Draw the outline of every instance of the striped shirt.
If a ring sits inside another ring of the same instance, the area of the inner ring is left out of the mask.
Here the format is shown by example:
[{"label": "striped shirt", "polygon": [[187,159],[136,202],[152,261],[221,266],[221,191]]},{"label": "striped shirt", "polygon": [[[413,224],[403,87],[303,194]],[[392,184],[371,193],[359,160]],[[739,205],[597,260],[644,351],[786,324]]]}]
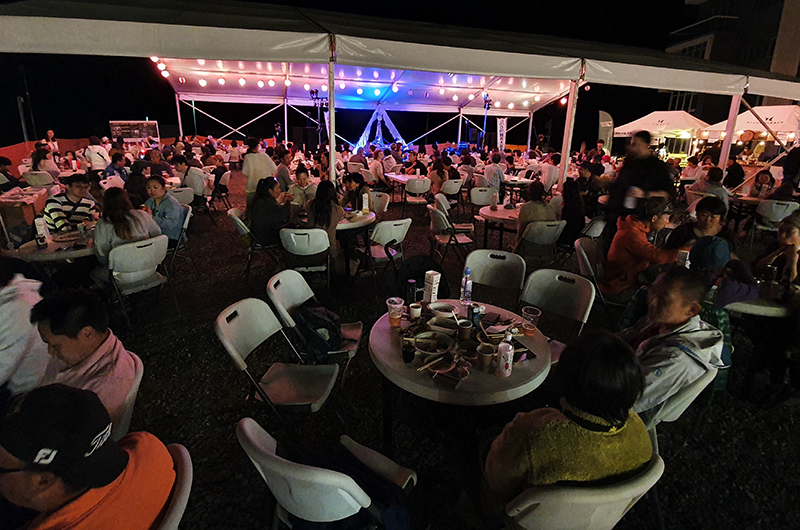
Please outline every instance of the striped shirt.
[{"label": "striped shirt", "polygon": [[53,232],[61,232],[68,231],[76,227],[85,220],[93,220],[97,213],[97,209],[93,200],[87,197],[82,197],[79,202],[72,202],[65,191],[48,199],[45,206],[44,212],[44,216],[49,230]]}]

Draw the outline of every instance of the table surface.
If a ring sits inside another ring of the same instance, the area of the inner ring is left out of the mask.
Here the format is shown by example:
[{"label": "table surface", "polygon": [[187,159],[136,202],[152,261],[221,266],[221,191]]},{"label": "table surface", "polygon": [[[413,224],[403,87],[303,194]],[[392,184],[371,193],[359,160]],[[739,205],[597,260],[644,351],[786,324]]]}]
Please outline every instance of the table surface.
[{"label": "table surface", "polygon": [[519,208],[515,207],[514,209],[505,209],[502,205],[498,205],[496,210],[492,210],[490,206],[484,206],[479,211],[480,216],[489,221],[504,223],[516,223],[519,213]]},{"label": "table surface", "polygon": [[87,237],[86,248],[78,249],[72,249],[73,245],[77,243],[77,240],[62,242],[52,241],[45,249],[39,249],[36,245],[36,241],[31,241],[22,245],[17,252],[18,257],[27,261],[42,262],[62,261],[95,255],[94,243],[92,237]]},{"label": "table surface", "polygon": [[[468,377],[460,382],[455,388],[435,382],[430,371],[417,372],[416,363],[405,364],[402,357],[402,340],[398,332],[389,327],[388,314],[384,314],[375,324],[370,333],[369,347],[372,360],[380,372],[395,385],[415,395],[429,400],[453,405],[480,406],[507,402],[528,394],[542,383],[549,372],[551,363],[551,347],[547,338],[538,330],[533,337],[517,337],[518,341],[536,355],[534,359],[529,358],[524,361],[514,364],[512,373],[507,379],[472,368]],[[512,318],[522,318],[509,311],[483,303],[489,311],[499,313],[501,319]],[[440,300],[460,307],[459,300]]]},{"label": "table surface", "polygon": [[350,219],[344,218],[337,224],[336,231],[342,231],[363,227],[372,224],[376,218],[376,214],[372,211],[367,214],[355,215]]},{"label": "table surface", "polygon": [[385,176],[390,179],[400,183],[404,185],[412,178],[427,178],[424,174],[417,177],[417,175],[400,174],[394,173],[386,173]]},{"label": "table surface", "polygon": [[788,317],[791,313],[790,309],[785,305],[779,302],[774,301],[761,298],[757,298],[753,300],[742,302],[738,302],[727,305],[724,309],[730,311],[751,315],[775,318],[783,318]]}]

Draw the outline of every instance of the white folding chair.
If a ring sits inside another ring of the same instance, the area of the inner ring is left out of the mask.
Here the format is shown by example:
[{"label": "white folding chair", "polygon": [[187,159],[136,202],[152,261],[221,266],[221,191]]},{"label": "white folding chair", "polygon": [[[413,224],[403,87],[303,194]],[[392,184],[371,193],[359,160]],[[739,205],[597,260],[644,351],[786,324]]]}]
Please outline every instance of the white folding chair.
[{"label": "white folding chair", "polygon": [[[308,300],[312,299],[319,304],[313,292],[303,277],[299,272],[289,269],[280,272],[272,277],[267,283],[267,294],[284,326],[294,330],[297,337],[302,341],[302,338],[296,328],[296,323],[291,314]],[[342,349],[328,352],[329,355],[347,355],[348,360],[343,373],[343,383],[351,361],[357,351],[363,330],[363,323],[359,322],[340,324],[343,342]]]},{"label": "white folding chair", "polygon": [[365,166],[361,163],[348,162],[346,166],[347,168],[347,172],[350,173],[357,173],[361,172],[361,170],[365,169]]},{"label": "white folding chair", "polygon": [[[244,418],[238,423],[236,431],[238,441],[264,480],[277,501],[272,523],[274,528],[278,528],[281,522],[290,527],[289,513],[302,520],[318,523],[339,521],[366,509],[380,522],[380,516],[366,492],[349,476],[339,472],[291,462],[276,455],[277,441],[251,418]],[[394,466],[404,470],[379,453],[369,450],[373,453],[364,464],[368,466],[379,460],[379,468],[373,470],[380,475]],[[406,485],[416,480],[416,474],[410,470],[395,472],[398,477],[407,476]],[[357,458],[364,452],[347,444],[346,448]]]},{"label": "white folding chair", "polygon": [[193,480],[193,467],[190,455],[187,449],[182,444],[169,444],[167,448],[173,460],[173,467],[176,474],[175,482],[172,489],[165,514],[161,521],[158,525],[154,526],[154,530],[178,530],[187,505]]},{"label": "white folding chair", "polygon": [[267,303],[260,299],[248,298],[231,305],[221,312],[215,323],[215,330],[218,338],[238,369],[246,374],[251,384],[250,398],[258,398],[269,405],[278,416],[277,407],[286,407],[297,410],[317,411],[324,405],[335,383],[339,368],[337,364],[321,365],[301,365],[281,363],[273,363],[260,381],[256,381],[248,369],[246,360],[251,353],[264,342],[279,331],[289,343],[280,323]]},{"label": "white folding chair", "polygon": [[208,174],[212,174],[214,170],[215,170],[217,166],[204,166],[201,170]]},{"label": "white folding chair", "polygon": [[576,250],[580,274],[591,281],[595,289],[595,293],[603,305],[613,326],[617,322],[610,309],[609,305],[613,305],[625,307],[628,303],[620,303],[606,300],[602,292],[599,288],[599,280],[603,277],[605,265],[605,259],[599,248],[596,240],[588,237],[581,237],[574,242],[574,246]]},{"label": "white folding chair", "polygon": [[279,257],[276,252],[280,245],[274,245],[266,246],[261,244],[242,219],[244,214],[242,210],[234,208],[227,211],[227,215],[231,220],[239,236],[244,236],[249,237],[250,243],[249,247],[245,272],[245,278],[249,277],[253,254],[256,252],[264,252],[277,264],[279,261]]},{"label": "white folding chair", "polygon": [[24,164],[20,164],[17,169],[20,176],[22,176],[26,173],[30,172],[32,168],[28,165]]},{"label": "white folding chair", "polygon": [[598,238],[602,233],[607,223],[603,216],[598,216],[591,220],[587,224],[581,232],[582,236],[594,239]]},{"label": "white folding chair", "polygon": [[194,199],[194,192],[192,188],[184,187],[179,188],[173,188],[168,191],[171,195],[177,199],[180,203],[184,205],[188,205],[192,203]]},{"label": "white folding chair", "polygon": [[533,263],[546,261],[550,259],[551,263],[556,260],[557,242],[566,225],[566,220],[560,221],[538,221],[529,223],[525,228],[522,235],[522,241],[527,244],[523,247],[526,250],[532,250],[536,252],[532,253],[526,253],[522,256],[527,260],[531,260]]},{"label": "white folding chair", "polygon": [[508,169],[508,165],[506,163],[502,162],[497,165],[502,169],[502,170],[504,174],[506,173]]},{"label": "white folding chair", "polygon": [[512,518],[517,528],[528,530],[611,530],[636,502],[652,488],[663,474],[665,462],[655,453],[650,462],[642,472],[633,478],[617,483],[599,486],[581,485],[558,485],[529,488],[506,505],[505,510],[507,515]]},{"label": "white folding chair", "polygon": [[125,182],[120,176],[116,175],[112,175],[107,178],[100,181],[99,184],[103,191],[113,187],[120,188],[124,188]]},{"label": "white folding chair", "polygon": [[369,169],[361,169],[359,172],[364,178],[365,183],[371,185],[376,183],[377,181],[376,177],[373,175]]},{"label": "white folding chair", "polygon": [[685,193],[686,201],[689,206],[694,204],[703,198],[711,196],[715,196],[713,194],[701,192],[693,191],[686,189]]},{"label": "white folding chair", "polygon": [[452,203],[443,193],[439,193],[434,196],[434,206],[440,211],[445,214],[457,233],[462,233],[473,234],[475,229],[474,224],[472,223],[455,223],[451,217],[450,214]]},{"label": "white folding chair", "polygon": [[525,280],[526,266],[524,259],[518,255],[508,252],[497,250],[478,249],[470,252],[465,261],[465,267],[471,268],[471,280],[475,283],[497,288],[514,289],[518,293],[522,288]]},{"label": "white folding chair", "polygon": [[55,183],[53,176],[49,172],[43,171],[29,171],[22,174],[22,178],[31,186],[41,187],[42,186],[47,186],[51,185]]},{"label": "white folding chair", "polygon": [[[229,198],[229,192],[218,192],[215,189],[215,194],[212,194],[212,202],[217,199],[221,201],[224,207],[230,209],[232,208]],[[228,186],[230,181],[231,175],[231,171],[227,171],[220,177],[219,184],[221,186]]]},{"label": "white folding chair", "polygon": [[590,281],[583,277],[568,272],[549,269],[539,269],[530,274],[525,283],[520,299],[520,304],[525,303],[533,305],[542,310],[573,320],[580,322],[579,335],[588,319],[595,296],[595,287]]},{"label": "white folding chair", "polygon": [[427,200],[425,196],[429,191],[431,186],[431,182],[429,178],[420,177],[418,178],[410,178],[405,185],[403,195],[403,203],[402,216],[405,217],[405,210],[406,204],[423,205],[427,205]]},{"label": "white folding chair", "polygon": [[166,269],[163,275],[157,271],[158,267],[166,258],[168,239],[166,235],[161,235],[150,239],[124,244],[114,248],[110,251],[108,259],[108,266],[113,287],[129,326],[130,320],[123,297],[167,284],[171,291],[178,315],[180,315],[180,309]]},{"label": "white folding chair", "polygon": [[800,204],[790,201],[763,200],[757,205],[755,220],[751,229],[750,240],[750,251],[752,251],[753,242],[756,230],[776,232],[781,221],[800,208]]},{"label": "white folding chair", "polygon": [[383,192],[379,192],[371,191],[370,193],[372,197],[373,206],[376,214],[379,216],[386,213],[388,209],[390,198],[389,194]]},{"label": "white folding chair", "polygon": [[330,288],[330,241],[326,231],[319,228],[311,229],[281,229],[279,235],[286,254],[285,264],[289,268],[301,272],[321,272],[326,274],[327,287]]},{"label": "white folding chair", "polygon": [[447,198],[451,206],[458,204],[461,193],[461,189],[465,180],[457,179],[452,179],[444,182],[441,189],[441,193]]},{"label": "white folding chair", "polygon": [[135,370],[134,380],[132,386],[128,392],[125,400],[118,420],[116,424],[112,425],[111,437],[113,441],[118,441],[129,432],[131,419],[139,389],[142,380],[144,368],[141,359],[136,355],[129,352],[134,362]]},{"label": "white folding chair", "polygon": [[173,270],[173,266],[178,253],[185,251],[194,268],[199,276],[200,272],[194,260],[188,245],[187,235],[186,235],[190,221],[193,215],[191,206],[187,205],[182,205],[183,211],[183,222],[177,245],[173,248],[168,250],[168,254],[170,257],[169,265],[167,266],[168,270]]},{"label": "white folding chair", "polygon": [[432,258],[440,245],[444,247],[440,254],[441,258],[440,263],[443,263],[447,252],[450,246],[454,246],[456,254],[460,261],[465,261],[467,248],[474,244],[467,234],[456,232],[455,228],[444,213],[432,205],[427,205],[428,212],[431,220],[431,232],[430,236],[431,248],[430,254]]},{"label": "white folding chair", "polygon": [[397,266],[393,260],[398,259],[403,263],[404,259],[403,242],[413,221],[409,218],[392,221],[381,221],[375,227],[370,238],[370,244],[369,257],[370,265],[373,275],[375,274],[375,263],[390,263],[396,272]]}]

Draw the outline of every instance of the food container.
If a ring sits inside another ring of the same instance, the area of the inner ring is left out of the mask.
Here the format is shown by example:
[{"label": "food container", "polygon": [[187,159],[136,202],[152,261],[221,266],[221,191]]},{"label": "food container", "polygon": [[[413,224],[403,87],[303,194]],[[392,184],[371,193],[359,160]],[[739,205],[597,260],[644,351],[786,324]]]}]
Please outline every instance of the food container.
[{"label": "food container", "polygon": [[456,308],[452,304],[440,302],[435,302],[428,306],[429,310],[437,317],[445,319],[456,319]]}]

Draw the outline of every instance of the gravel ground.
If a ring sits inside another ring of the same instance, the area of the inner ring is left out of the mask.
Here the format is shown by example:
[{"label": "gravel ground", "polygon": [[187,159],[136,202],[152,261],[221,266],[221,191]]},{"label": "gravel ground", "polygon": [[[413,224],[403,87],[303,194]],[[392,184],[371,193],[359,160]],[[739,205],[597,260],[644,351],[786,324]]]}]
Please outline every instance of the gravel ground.
[{"label": "gravel ground", "polygon": [[[132,422],[132,429],[152,432],[166,443],[183,443],[192,455],[195,476],[191,497],[181,527],[197,529],[262,529],[268,524],[267,487],[237,443],[234,426],[242,417],[252,416],[280,442],[327,443],[345,434],[366,445],[380,450],[382,427],[381,376],[370,360],[365,334],[343,389],[337,385],[324,409],[315,414],[284,414],[280,421],[268,410],[245,401],[248,385],[245,376],[236,370],[214,334],[213,321],[222,309],[246,296],[266,299],[265,285],[274,270],[273,264],[258,255],[248,280],[243,277],[246,252],[238,246],[233,226],[222,212],[214,213],[218,228],[204,214],[193,219],[189,242],[201,273],[197,274],[188,263],[179,263],[173,281],[183,315],[177,316],[170,297],[145,294],[133,300],[134,329],[126,330],[123,319],[115,313],[115,329],[127,348],[143,357],[145,372]],[[800,528],[799,405],[784,405],[767,411],[736,397],[742,389],[743,375],[753,344],[739,332],[734,339],[736,350],[729,386],[731,393],[718,398],[705,416],[696,435],[691,433],[699,408],[694,406],[677,422],[659,425],[659,442],[667,470],[657,486],[667,529],[741,528],[760,529]],[[460,441],[437,421],[443,416],[458,423],[479,410],[438,407],[397,390],[392,393],[395,402],[394,457],[398,462],[417,471],[420,482],[409,498],[416,528],[436,530],[482,528],[466,505],[457,505],[465,474],[476,466],[475,461],[458,457]],[[366,332],[384,311],[389,276],[383,276],[377,294],[367,274],[351,283],[334,277],[329,294],[321,283],[311,283],[325,305],[347,321],[362,320]],[[256,376],[265,372],[272,361],[291,361],[289,348],[275,336],[248,359]],[[405,248],[407,256],[428,253],[428,220],[418,208]],[[619,524],[618,529],[656,528],[652,503],[644,498]],[[451,252],[444,266],[454,294],[461,265]],[[233,206],[244,207],[243,177],[237,170],[232,181]],[[588,327],[607,327],[603,311],[594,311]],[[386,218],[399,218],[401,208],[392,204]],[[578,270],[573,258],[565,267]]]}]

